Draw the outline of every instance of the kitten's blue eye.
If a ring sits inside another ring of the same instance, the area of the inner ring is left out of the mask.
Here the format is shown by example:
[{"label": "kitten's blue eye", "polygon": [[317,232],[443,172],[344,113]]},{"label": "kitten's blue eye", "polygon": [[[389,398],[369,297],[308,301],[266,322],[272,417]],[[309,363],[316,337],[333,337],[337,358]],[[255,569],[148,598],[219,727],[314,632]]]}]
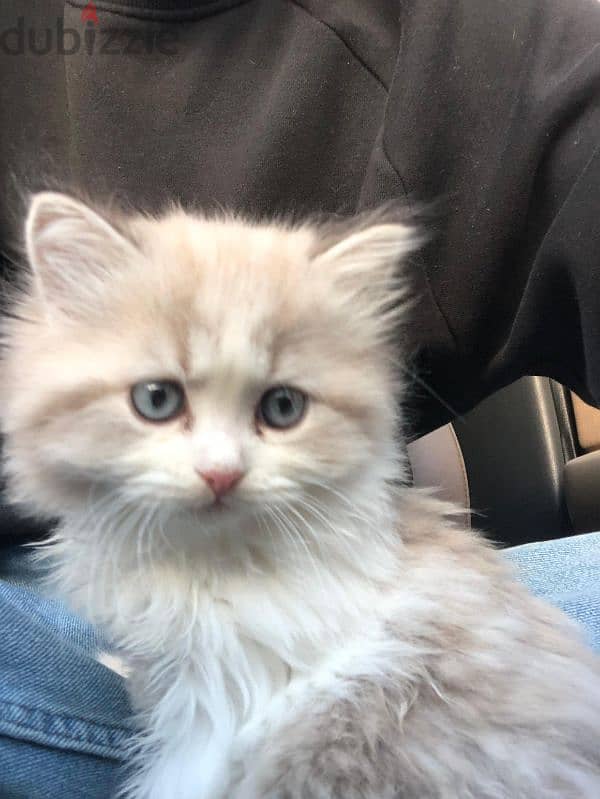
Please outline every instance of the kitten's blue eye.
[{"label": "kitten's blue eye", "polygon": [[259,405],[259,420],[269,427],[277,429],[286,429],[298,424],[304,415],[308,401],[307,395],[296,389],[283,386],[271,389],[263,395]]},{"label": "kitten's blue eye", "polygon": [[146,420],[156,422],[162,422],[172,420],[182,413],[185,403],[185,394],[181,385],[172,381],[155,381],[157,382],[139,383],[133,387],[131,393],[131,400],[136,411]]}]

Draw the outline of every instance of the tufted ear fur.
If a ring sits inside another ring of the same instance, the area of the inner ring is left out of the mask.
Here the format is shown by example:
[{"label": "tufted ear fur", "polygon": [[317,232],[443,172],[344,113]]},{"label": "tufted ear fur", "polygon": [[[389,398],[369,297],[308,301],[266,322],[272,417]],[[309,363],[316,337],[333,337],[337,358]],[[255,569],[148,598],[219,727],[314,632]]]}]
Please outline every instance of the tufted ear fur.
[{"label": "tufted ear fur", "polygon": [[421,245],[422,238],[415,228],[405,222],[398,213],[383,209],[324,228],[318,242],[313,262],[316,268],[329,272],[338,289],[351,301],[360,300],[357,306],[372,318],[379,318],[383,325],[388,317],[385,312],[393,306],[397,308],[409,295],[409,281],[406,268],[401,263]]},{"label": "tufted ear fur", "polygon": [[67,317],[79,319],[86,316],[100,304],[104,286],[126,261],[130,261],[137,253],[135,246],[104,218],[83,203],[61,193],[45,192],[34,196],[30,205],[25,228],[26,249],[36,285],[50,312],[57,312]]}]

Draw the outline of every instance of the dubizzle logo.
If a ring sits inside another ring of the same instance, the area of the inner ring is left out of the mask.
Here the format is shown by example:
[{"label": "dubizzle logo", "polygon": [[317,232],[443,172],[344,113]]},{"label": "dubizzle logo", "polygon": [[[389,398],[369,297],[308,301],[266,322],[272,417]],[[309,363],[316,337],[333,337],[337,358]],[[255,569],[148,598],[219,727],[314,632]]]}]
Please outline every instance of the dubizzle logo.
[{"label": "dubizzle logo", "polygon": [[81,27],[66,27],[62,16],[57,18],[55,28],[42,28],[35,25],[27,25],[25,17],[18,17],[16,26],[5,30],[0,30],[0,53],[17,56],[27,54],[39,56],[53,55],[72,56],[84,52],[89,56],[142,56],[156,54],[167,56],[177,56],[179,38],[178,29],[171,26],[156,30],[156,26],[149,26],[133,22],[121,27],[116,27],[112,21],[101,27],[95,2],[89,2],[82,8],[80,16]]},{"label": "dubizzle logo", "polygon": [[99,25],[99,23],[96,6],[93,2],[89,2],[83,9],[81,13],[81,19],[83,23],[90,22],[96,25]]}]

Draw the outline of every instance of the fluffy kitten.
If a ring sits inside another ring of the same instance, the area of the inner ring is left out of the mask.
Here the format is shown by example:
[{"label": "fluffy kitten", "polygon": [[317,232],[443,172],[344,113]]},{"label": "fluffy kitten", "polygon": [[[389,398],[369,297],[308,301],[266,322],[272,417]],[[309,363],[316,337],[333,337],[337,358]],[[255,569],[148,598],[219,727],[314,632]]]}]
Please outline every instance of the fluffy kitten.
[{"label": "fluffy kitten", "polygon": [[376,218],[333,233],[313,225],[253,224],[234,218],[208,218],[175,210],[159,218],[134,216],[113,221],[67,196],[47,193],[34,197],[25,229],[31,272],[5,324],[1,414],[11,498],[39,514],[61,519],[53,545],[59,583],[71,602],[108,630],[131,670],[129,684],[141,727],[134,760],[137,769],[123,792],[130,799],[597,799],[600,795],[600,692],[598,663],[563,615],[531,597],[480,537],[462,528],[450,508],[422,491],[399,487],[404,469],[397,444],[397,324],[403,297],[395,277],[397,263],[414,247],[414,233],[400,222]]}]

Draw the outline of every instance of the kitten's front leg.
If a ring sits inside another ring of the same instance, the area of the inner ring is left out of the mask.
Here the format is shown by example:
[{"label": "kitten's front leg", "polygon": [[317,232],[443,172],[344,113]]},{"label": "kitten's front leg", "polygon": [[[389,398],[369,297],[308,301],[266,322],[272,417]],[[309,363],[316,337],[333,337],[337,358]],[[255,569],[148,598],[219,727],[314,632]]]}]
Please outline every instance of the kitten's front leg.
[{"label": "kitten's front leg", "polygon": [[347,740],[318,742],[318,736],[313,744],[290,738],[286,747],[275,746],[273,751],[265,750],[254,767],[249,772],[228,799],[418,799],[425,799],[425,795],[405,791],[404,787],[396,781],[385,780],[385,767],[378,773],[376,767],[377,758],[373,754],[358,749],[359,743],[350,736]]},{"label": "kitten's front leg", "polygon": [[164,683],[153,691],[146,675],[134,672],[129,687],[132,703],[137,710],[141,730],[133,748],[135,753],[131,767],[131,776],[119,794],[120,799],[230,799],[229,787],[231,780],[230,755],[232,732],[225,717],[221,726],[217,730],[197,697],[203,696],[203,688],[194,677],[194,669],[178,668],[164,671]]},{"label": "kitten's front leg", "polygon": [[212,748],[208,751],[200,745],[194,729],[188,729],[186,736],[174,736],[173,741],[162,741],[158,748],[150,747],[139,754],[134,764],[135,772],[122,788],[119,795],[120,799],[229,799],[229,772],[227,758],[223,752]]},{"label": "kitten's front leg", "polygon": [[336,695],[335,688],[324,692],[307,689],[302,699],[288,697],[271,708],[260,732],[256,731],[253,737],[260,741],[253,750],[251,746],[245,746],[244,777],[227,799],[418,799],[426,799],[430,794],[419,793],[420,787],[409,785],[400,765],[397,750],[392,751],[391,742],[397,739],[399,717],[404,709],[410,706],[413,697],[396,695],[393,700],[400,706],[391,714],[385,689],[365,681],[353,695],[346,692],[347,686],[340,686],[340,694]]}]

